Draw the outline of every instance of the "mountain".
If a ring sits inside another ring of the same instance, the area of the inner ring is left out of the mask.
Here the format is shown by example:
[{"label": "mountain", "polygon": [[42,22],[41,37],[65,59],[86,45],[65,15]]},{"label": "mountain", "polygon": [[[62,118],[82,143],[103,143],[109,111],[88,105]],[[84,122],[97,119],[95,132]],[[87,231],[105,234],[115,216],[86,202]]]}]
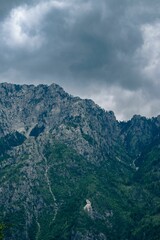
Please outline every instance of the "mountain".
[{"label": "mountain", "polygon": [[160,116],[149,119],[136,115],[130,120],[126,122],[118,122],[113,112],[103,110],[91,100],[74,97],[65,92],[60,86],[53,84],[49,86],[43,85],[18,85],[4,83],[0,85],[0,217],[0,239],[11,240],[118,240],[160,240],[160,124]]}]

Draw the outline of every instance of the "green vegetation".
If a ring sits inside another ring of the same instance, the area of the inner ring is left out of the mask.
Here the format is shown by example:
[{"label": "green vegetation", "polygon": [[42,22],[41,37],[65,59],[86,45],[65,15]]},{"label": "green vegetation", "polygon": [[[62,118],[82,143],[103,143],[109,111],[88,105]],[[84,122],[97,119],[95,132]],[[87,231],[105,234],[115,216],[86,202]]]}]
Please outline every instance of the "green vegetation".
[{"label": "green vegetation", "polygon": [[[45,213],[42,214],[40,219],[41,227],[41,235],[40,239],[60,239],[64,240],[70,239],[73,232],[79,232],[85,235],[87,231],[95,233],[100,232],[106,235],[110,240],[125,239],[142,239],[142,232],[147,235],[149,230],[150,232],[149,224],[153,223],[153,232],[159,225],[159,220],[158,216],[149,222],[147,217],[147,214],[152,211],[148,210],[148,206],[153,208],[155,202],[153,202],[152,197],[148,191],[144,189],[144,186],[139,186],[135,183],[131,181],[131,177],[135,178],[135,174],[133,170],[123,166],[123,170],[121,173],[118,168],[113,168],[113,166],[108,166],[104,161],[104,164],[98,168],[76,153],[76,151],[62,143],[55,142],[54,144],[47,149],[46,155],[50,167],[49,176],[51,180],[53,190],[59,203],[59,210],[55,222],[51,223],[51,216],[46,218]],[[91,200],[94,211],[94,217],[90,218],[83,210],[86,198]],[[141,224],[142,230],[139,226],[139,221]],[[110,163],[114,160],[113,159],[109,159]],[[111,168],[113,172],[109,172]]]},{"label": "green vegetation", "polygon": [[[160,232],[160,217],[159,213],[160,207],[160,200],[159,195],[160,191],[159,186],[160,163],[159,159],[160,153],[159,142],[145,149],[142,155],[137,160],[139,164],[139,170],[135,171],[133,168],[110,157],[103,161],[98,167],[94,164],[90,162],[72,148],[61,142],[55,141],[51,144],[46,146],[45,156],[47,160],[48,168],[48,175],[52,190],[56,198],[58,208],[57,215],[53,221],[55,211],[53,199],[46,183],[43,172],[38,172],[39,176],[38,185],[33,186],[30,194],[34,194],[33,203],[29,203],[29,208],[30,214],[33,214],[35,206],[38,200],[38,196],[41,197],[41,203],[38,214],[38,221],[40,225],[39,240],[69,240],[75,232],[85,237],[88,233],[92,233],[99,240],[99,233],[103,234],[110,240],[124,239],[135,240],[159,240]],[[20,210],[6,217],[9,221],[8,222],[12,227],[6,231],[6,236],[10,237],[13,232],[25,229],[25,209],[20,198],[16,204]],[[10,170],[9,166],[4,168],[1,174],[6,176],[8,180],[20,185],[21,179],[19,174],[29,156],[25,155],[22,161],[12,166],[12,170],[14,174],[10,175]],[[38,226],[34,215],[33,221],[29,228],[28,233],[31,239],[35,239],[38,230]],[[86,199],[90,199],[93,209],[92,217],[83,210],[86,203]],[[2,239],[5,232],[4,225],[0,224],[0,239]],[[44,161],[39,163],[38,167],[44,167]],[[117,153],[123,150],[119,149]]]},{"label": "green vegetation", "polygon": [[82,132],[82,135],[83,137],[89,144],[94,145],[95,141],[91,136]]},{"label": "green vegetation", "polygon": [[0,240],[3,240],[4,239],[4,235],[5,225],[1,223],[0,224]]}]

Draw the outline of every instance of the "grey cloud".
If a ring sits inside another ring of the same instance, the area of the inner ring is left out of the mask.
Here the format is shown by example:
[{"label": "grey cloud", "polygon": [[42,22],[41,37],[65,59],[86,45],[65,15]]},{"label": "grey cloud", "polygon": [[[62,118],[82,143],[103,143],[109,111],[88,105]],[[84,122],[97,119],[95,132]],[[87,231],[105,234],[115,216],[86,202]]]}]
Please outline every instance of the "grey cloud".
[{"label": "grey cloud", "polygon": [[35,3],[35,1],[33,0],[16,0],[12,1],[8,0],[1,0],[0,3],[0,20],[4,19],[6,17],[10,10],[20,5],[27,4]]},{"label": "grey cloud", "polygon": [[[144,41],[141,30],[141,26],[145,24],[154,24],[155,21],[159,21],[159,15],[160,3],[156,0],[151,1],[147,0],[137,0],[133,1],[125,0],[120,1],[116,0],[101,1],[91,0],[85,1],[81,0],[63,1],[71,4],[63,8],[53,8],[47,13],[39,24],[38,33],[45,40],[39,48],[28,49],[27,46],[11,48],[4,43],[0,36],[0,52],[1,56],[0,61],[0,73],[1,81],[8,79],[8,81],[35,83],[40,82],[47,83],[56,82],[63,86],[69,91],[87,97],[87,93],[84,94],[84,87],[88,92],[88,96],[96,97],[92,91],[94,85],[98,86],[99,90],[106,89],[106,94],[111,94],[109,89],[121,89],[123,98],[117,97],[117,91],[112,91],[113,98],[115,102],[112,106],[117,113],[117,109],[125,109],[124,118],[129,116],[142,107],[145,101],[151,102],[152,98],[160,99],[157,93],[157,86],[154,78],[146,78],[142,71],[146,63],[145,57],[136,53],[142,48]],[[0,19],[1,23],[4,22],[12,8],[26,3],[31,7],[44,1],[17,1],[11,4],[10,1],[2,1],[1,8],[3,15]],[[138,109],[134,105],[134,101],[127,102],[129,98],[124,94],[125,91],[130,91],[132,96],[138,96],[139,92],[144,92],[139,99],[139,105]],[[155,114],[157,114],[157,107],[155,107]]]}]

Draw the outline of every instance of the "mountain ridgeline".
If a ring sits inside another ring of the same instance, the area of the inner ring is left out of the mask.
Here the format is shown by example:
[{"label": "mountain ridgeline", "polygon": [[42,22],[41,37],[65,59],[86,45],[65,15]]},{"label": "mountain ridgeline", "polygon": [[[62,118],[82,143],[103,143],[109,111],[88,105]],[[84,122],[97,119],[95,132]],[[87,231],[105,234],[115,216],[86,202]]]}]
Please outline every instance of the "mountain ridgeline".
[{"label": "mountain ridgeline", "polygon": [[117,122],[113,112],[103,110],[91,100],[83,100],[78,97],[74,97],[66,93],[60,86],[53,84],[49,86],[43,85],[18,85],[4,83],[0,85],[0,239],[9,240],[160,240],[160,116],[149,119],[136,115],[130,120],[126,122]]}]

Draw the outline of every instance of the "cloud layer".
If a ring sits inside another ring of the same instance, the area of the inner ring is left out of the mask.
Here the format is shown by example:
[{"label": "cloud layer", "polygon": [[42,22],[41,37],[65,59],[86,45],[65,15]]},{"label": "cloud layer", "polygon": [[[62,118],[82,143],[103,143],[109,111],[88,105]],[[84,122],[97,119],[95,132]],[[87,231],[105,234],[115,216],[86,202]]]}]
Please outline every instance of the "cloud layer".
[{"label": "cloud layer", "polygon": [[156,0],[137,0],[133,1],[129,0],[102,0],[98,1],[94,0],[46,0],[16,1],[2,0],[0,12],[0,27],[1,31],[0,42],[0,82],[5,81],[19,83],[44,83],[48,84],[55,82],[59,84],[72,94],[92,98],[105,109],[114,111],[119,119],[128,119],[134,114],[140,114],[148,116],[159,115],[160,96],[159,91],[160,87],[160,83],[159,79],[160,75],[159,65],[160,55],[160,21],[159,17],[160,3]]}]

